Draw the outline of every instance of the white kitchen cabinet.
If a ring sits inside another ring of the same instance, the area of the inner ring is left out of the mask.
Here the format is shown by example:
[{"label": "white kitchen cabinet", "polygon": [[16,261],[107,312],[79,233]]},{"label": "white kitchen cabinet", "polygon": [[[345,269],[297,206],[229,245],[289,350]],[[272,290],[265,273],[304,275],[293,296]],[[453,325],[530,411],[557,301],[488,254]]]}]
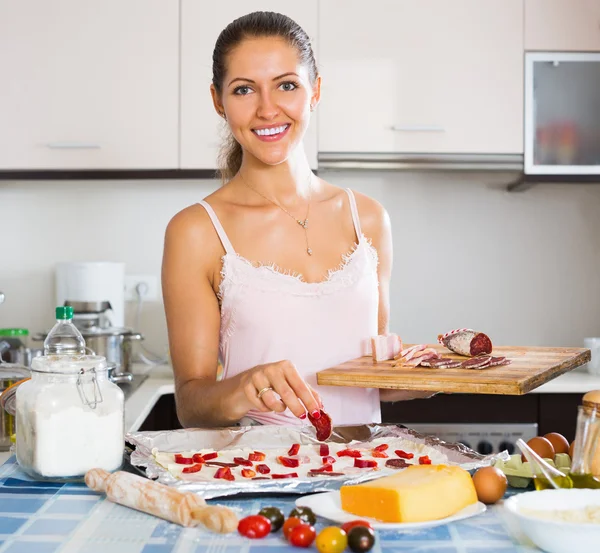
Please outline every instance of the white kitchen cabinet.
[{"label": "white kitchen cabinet", "polygon": [[[280,12],[292,18],[307,32],[313,43],[313,48],[318,56],[316,41],[318,18],[318,0],[304,0],[300,2],[289,0],[230,0],[211,5],[210,12],[204,3],[197,0],[181,0],[182,15],[181,42],[181,123],[180,132],[181,156],[180,160],[182,169],[214,169],[217,165],[217,155],[226,126],[214,109],[209,88],[212,81],[212,55],[215,43],[220,32],[233,20],[248,13],[259,10]],[[311,167],[317,168],[317,127],[315,119],[316,113],[313,113],[313,118],[305,136],[305,148]]]},{"label": "white kitchen cabinet", "polygon": [[600,0],[525,0],[525,49],[529,51],[539,50],[544,51],[600,51]]},{"label": "white kitchen cabinet", "polygon": [[50,2],[35,0],[0,0],[0,72],[3,76],[0,91],[0,170],[82,169],[153,169],[176,168],[178,163],[178,84],[179,6],[175,0],[106,0],[93,6],[80,0],[54,0]]},{"label": "white kitchen cabinet", "polygon": [[366,8],[364,0],[325,0],[320,3],[319,26],[319,62],[323,79],[319,121],[319,151],[324,152],[465,153],[519,154],[523,152],[523,0],[371,0]]}]

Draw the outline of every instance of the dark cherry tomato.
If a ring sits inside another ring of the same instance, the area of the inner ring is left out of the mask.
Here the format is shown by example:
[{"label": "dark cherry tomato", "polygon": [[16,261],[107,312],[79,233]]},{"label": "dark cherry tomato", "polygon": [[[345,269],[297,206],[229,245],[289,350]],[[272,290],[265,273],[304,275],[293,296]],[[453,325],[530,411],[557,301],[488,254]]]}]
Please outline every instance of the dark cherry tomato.
[{"label": "dark cherry tomato", "polygon": [[350,521],[343,524],[342,523],[341,529],[348,534],[351,529],[357,526],[364,526],[368,528],[373,529],[372,525],[369,521],[357,519],[356,520]]},{"label": "dark cherry tomato", "polygon": [[292,529],[289,535],[288,540],[293,546],[300,547],[308,548],[313,542],[315,540],[316,534],[315,528],[311,525],[307,524],[299,524]]},{"label": "dark cherry tomato", "polygon": [[289,539],[290,532],[291,532],[293,528],[303,523],[303,522],[300,518],[296,517],[288,517],[290,518],[286,519],[283,525],[283,533],[286,539]]},{"label": "dark cherry tomato", "polygon": [[238,524],[238,532],[242,535],[249,538],[256,539],[265,537],[271,530],[271,523],[269,519],[261,515],[251,515],[240,520]]},{"label": "dark cherry tomato", "polygon": [[298,506],[291,511],[288,516],[291,517],[298,517],[304,522],[310,525],[314,525],[316,522],[316,517],[312,510],[308,507],[302,506]]},{"label": "dark cherry tomato", "polygon": [[269,519],[271,523],[271,533],[277,532],[283,525],[285,520],[285,517],[282,511],[278,508],[269,506],[261,509],[258,514],[263,516]]},{"label": "dark cherry tomato", "polygon": [[356,526],[350,530],[347,537],[348,539],[348,547],[355,553],[364,553],[370,551],[375,542],[375,535],[373,529],[363,526]]}]

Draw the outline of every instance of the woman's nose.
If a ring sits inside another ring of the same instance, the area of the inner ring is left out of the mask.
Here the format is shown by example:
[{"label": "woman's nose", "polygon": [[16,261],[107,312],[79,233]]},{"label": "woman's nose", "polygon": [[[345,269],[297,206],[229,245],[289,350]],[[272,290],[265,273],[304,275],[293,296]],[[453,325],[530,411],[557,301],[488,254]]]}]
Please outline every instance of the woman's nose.
[{"label": "woman's nose", "polygon": [[257,110],[257,115],[262,118],[267,119],[273,119],[278,115],[279,111],[278,107],[273,97],[269,94],[260,94],[260,99],[259,104]]}]

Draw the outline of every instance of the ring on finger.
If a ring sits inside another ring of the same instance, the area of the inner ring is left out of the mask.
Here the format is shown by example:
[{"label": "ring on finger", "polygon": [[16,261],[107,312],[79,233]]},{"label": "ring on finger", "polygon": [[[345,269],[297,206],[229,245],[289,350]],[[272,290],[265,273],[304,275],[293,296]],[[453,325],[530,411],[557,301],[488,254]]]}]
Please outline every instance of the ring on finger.
[{"label": "ring on finger", "polygon": [[269,386],[262,388],[259,392],[258,390],[257,397],[259,399],[261,399],[264,394],[269,391],[273,390],[274,389],[270,386]]}]

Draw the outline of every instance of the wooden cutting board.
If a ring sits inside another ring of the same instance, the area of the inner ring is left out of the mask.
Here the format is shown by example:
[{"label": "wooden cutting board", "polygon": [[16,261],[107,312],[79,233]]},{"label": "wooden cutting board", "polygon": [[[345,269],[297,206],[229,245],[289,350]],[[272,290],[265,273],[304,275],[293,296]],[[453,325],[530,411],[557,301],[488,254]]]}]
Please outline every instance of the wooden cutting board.
[{"label": "wooden cutting board", "polygon": [[[319,385],[435,391],[451,393],[522,395],[555,378],[588,362],[591,358],[591,350],[583,348],[536,347],[506,347],[493,347],[492,355],[506,357],[512,361],[510,365],[498,366],[480,370],[459,368],[449,369],[403,366],[393,367],[394,361],[386,361],[375,364],[371,356],[361,357],[324,370],[317,373],[317,381]],[[468,359],[452,353],[444,347],[438,344],[429,346],[434,348],[445,357],[462,360]]]}]

